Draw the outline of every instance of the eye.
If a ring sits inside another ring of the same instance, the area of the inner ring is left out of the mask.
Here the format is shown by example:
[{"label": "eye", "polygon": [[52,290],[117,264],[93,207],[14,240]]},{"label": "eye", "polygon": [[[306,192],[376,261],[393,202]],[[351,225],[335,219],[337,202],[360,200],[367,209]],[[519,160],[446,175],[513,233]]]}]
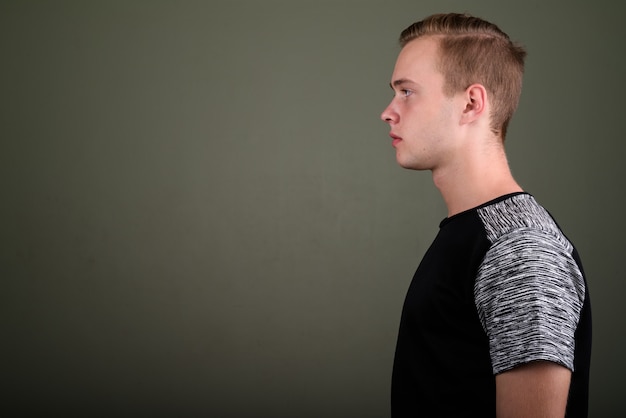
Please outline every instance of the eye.
[{"label": "eye", "polygon": [[413,94],[413,91],[408,89],[401,89],[400,91],[402,94],[402,96],[407,97]]}]

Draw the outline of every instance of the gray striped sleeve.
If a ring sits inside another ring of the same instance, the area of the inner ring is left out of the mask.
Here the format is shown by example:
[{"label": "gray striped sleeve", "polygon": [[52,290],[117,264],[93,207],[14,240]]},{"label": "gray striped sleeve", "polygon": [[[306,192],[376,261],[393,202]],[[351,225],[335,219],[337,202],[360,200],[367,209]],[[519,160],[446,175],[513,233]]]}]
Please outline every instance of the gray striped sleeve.
[{"label": "gray striped sleeve", "polygon": [[585,289],[582,275],[571,253],[572,247],[559,231],[527,226],[513,230],[495,238],[479,269],[475,285],[475,302],[481,321],[489,339],[491,359],[494,375],[535,359],[553,361],[573,370],[574,348],[574,336],[583,302]]}]

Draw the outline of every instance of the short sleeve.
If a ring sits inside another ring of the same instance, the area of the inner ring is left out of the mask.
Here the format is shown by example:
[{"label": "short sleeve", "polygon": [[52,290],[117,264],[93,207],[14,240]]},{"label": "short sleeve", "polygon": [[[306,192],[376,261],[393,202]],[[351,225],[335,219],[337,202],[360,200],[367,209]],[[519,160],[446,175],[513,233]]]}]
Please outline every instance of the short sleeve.
[{"label": "short sleeve", "polygon": [[583,305],[585,289],[583,276],[572,256],[571,249],[563,245],[563,241],[547,232],[531,228],[526,228],[513,231],[499,238],[487,252],[479,268],[474,289],[476,307],[484,329],[488,337],[493,370],[497,374],[522,364],[537,360],[545,360],[558,363],[574,371],[575,332]]}]

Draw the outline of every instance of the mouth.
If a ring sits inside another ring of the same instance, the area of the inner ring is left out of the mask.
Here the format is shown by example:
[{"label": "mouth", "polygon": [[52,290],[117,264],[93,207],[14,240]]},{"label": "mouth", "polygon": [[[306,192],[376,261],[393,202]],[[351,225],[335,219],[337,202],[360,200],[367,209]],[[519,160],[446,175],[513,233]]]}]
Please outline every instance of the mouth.
[{"label": "mouth", "polygon": [[392,145],[394,148],[396,147],[398,143],[402,141],[402,138],[392,133],[389,134],[389,135],[392,139]]}]

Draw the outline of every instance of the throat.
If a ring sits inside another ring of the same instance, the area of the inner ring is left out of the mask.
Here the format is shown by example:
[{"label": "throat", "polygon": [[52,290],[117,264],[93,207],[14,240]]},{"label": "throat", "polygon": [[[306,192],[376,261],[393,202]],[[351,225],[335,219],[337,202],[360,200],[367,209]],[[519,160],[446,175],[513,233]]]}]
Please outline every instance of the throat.
[{"label": "throat", "polygon": [[439,173],[433,171],[433,182],[439,190],[445,202],[448,209],[448,217],[476,207],[499,197],[512,193],[523,192],[523,188],[517,183],[510,172],[507,166],[507,170],[488,170],[488,172],[482,173],[473,172]]}]

